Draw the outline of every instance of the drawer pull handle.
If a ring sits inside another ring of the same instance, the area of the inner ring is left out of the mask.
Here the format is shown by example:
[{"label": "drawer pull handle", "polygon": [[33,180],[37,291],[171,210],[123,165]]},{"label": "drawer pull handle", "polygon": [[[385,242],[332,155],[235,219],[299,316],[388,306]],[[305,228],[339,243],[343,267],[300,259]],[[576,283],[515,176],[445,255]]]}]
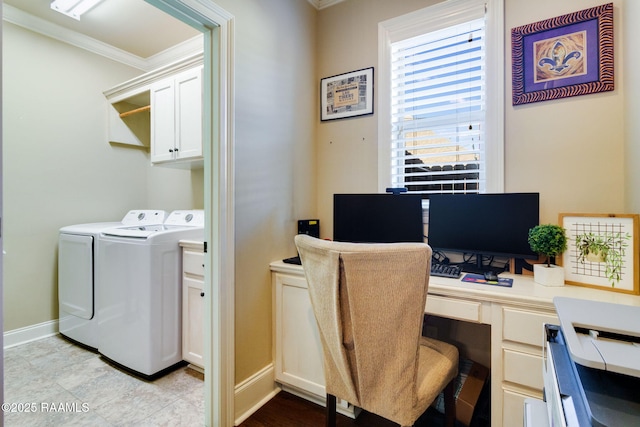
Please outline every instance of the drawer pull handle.
[{"label": "drawer pull handle", "polygon": [[200,295],[202,297],[204,297],[205,293],[203,292],[201,292]]}]

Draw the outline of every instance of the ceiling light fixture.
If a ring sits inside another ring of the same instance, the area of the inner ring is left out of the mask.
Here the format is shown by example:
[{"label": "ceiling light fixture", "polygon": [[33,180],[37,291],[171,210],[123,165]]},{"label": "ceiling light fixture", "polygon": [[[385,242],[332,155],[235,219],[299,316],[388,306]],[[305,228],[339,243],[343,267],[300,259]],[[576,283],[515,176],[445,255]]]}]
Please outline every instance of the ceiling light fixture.
[{"label": "ceiling light fixture", "polygon": [[102,1],[103,0],[53,0],[51,4],[51,9],[64,14],[73,18],[77,20],[80,20],[81,15],[89,10]]}]

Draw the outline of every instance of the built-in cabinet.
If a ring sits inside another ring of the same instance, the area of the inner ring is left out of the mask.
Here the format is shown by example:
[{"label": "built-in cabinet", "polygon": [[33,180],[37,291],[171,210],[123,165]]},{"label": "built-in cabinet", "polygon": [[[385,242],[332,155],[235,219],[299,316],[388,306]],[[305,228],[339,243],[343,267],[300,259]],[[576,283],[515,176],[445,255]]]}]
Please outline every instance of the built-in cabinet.
[{"label": "built-in cabinet", "polygon": [[157,163],[198,159],[202,159],[202,65],[154,83],[150,88],[151,108],[151,163]]},{"label": "built-in cabinet", "polygon": [[[272,276],[274,288],[274,322],[275,378],[282,388],[292,393],[322,405],[326,405],[326,396],[321,343],[318,330],[308,292],[306,279],[300,274],[289,274],[281,272],[274,272]],[[355,416],[354,407],[343,400],[338,400],[337,405],[338,412],[351,417]]]},{"label": "built-in cabinet", "polygon": [[203,77],[202,54],[142,75],[104,92],[108,106],[108,138],[111,143],[140,148],[150,152],[151,162],[156,165],[187,167],[203,167]]},{"label": "built-in cabinet", "polygon": [[[522,426],[525,400],[531,398],[541,399],[543,392],[543,369],[544,323],[559,324],[552,298],[561,296],[640,306],[640,297],[574,286],[552,287],[548,288],[535,283],[531,276],[509,275],[513,280],[513,286],[509,288],[467,283],[460,280],[437,277],[431,277],[425,313],[449,319],[491,326],[490,342],[491,380],[491,426],[496,427]],[[282,387],[320,404],[325,403],[324,378],[321,346],[302,267],[278,262],[271,263],[274,315],[274,363],[276,380]],[[343,402],[342,409],[354,410]]]},{"label": "built-in cabinet", "polygon": [[180,243],[182,247],[182,341],[182,351],[183,359],[199,369],[204,369],[204,262],[203,243],[184,241]]},{"label": "built-in cabinet", "polygon": [[510,420],[524,420],[524,403],[527,398],[543,399],[543,371],[544,323],[560,324],[554,310],[541,308],[531,309],[525,307],[502,304],[494,308],[497,312],[495,317],[494,332],[501,335],[492,349],[502,363],[500,391],[502,403],[502,426],[510,426]]}]

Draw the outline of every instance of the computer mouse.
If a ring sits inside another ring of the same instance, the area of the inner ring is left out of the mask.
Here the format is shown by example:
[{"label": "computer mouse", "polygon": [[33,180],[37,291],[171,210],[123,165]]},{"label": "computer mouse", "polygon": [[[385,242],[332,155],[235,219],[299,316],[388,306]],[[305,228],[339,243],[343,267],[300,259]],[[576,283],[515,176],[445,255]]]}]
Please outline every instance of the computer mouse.
[{"label": "computer mouse", "polygon": [[484,276],[485,280],[489,281],[493,281],[497,282],[498,280],[498,276],[495,272],[491,271],[488,271],[484,273]]}]

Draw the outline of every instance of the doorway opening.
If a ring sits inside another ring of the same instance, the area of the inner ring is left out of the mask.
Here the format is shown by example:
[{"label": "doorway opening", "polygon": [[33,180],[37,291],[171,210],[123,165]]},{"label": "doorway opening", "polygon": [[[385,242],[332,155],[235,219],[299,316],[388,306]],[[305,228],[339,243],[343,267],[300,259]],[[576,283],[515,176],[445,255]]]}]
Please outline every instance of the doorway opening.
[{"label": "doorway opening", "polygon": [[205,209],[206,216],[205,237],[205,426],[232,426],[234,422],[234,264],[233,137],[233,16],[212,2],[205,4],[184,0],[145,0],[163,11],[201,31],[204,36],[204,65],[203,130]]}]

